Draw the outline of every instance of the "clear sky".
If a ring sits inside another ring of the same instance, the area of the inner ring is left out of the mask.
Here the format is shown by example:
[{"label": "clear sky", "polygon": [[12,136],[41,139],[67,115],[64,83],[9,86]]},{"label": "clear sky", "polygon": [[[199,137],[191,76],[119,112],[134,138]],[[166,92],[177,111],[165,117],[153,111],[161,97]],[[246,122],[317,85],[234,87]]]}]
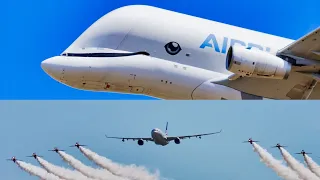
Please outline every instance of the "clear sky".
[{"label": "clear sky", "polygon": [[43,72],[40,66],[40,62],[47,58],[60,54],[65,49],[86,29],[93,23],[105,14],[119,7],[132,4],[141,4],[150,5],[204,18],[250,29],[293,39],[299,38],[320,25],[319,16],[319,12],[320,0],[306,0],[302,1],[288,0],[271,0],[267,1],[247,0],[233,0],[223,1],[201,0],[192,1],[180,0],[171,1],[169,0],[153,1],[147,0],[96,0],[92,1],[86,0],[34,0],[30,1],[16,0],[4,0],[1,13],[2,19],[4,25],[0,28],[1,40],[0,46],[2,51],[0,75],[3,77],[0,89],[0,98],[3,99],[152,99],[154,98],[132,95],[122,95],[111,93],[95,93],[76,90],[61,84],[53,80]]},{"label": "clear sky", "polygon": [[[77,141],[88,146],[92,150],[117,162],[128,164],[134,163],[153,169],[158,168],[162,176],[178,180],[210,180],[214,179],[225,180],[248,180],[252,179],[267,180],[279,179],[274,172],[261,163],[258,155],[253,152],[251,145],[241,143],[251,137],[261,141],[260,145],[266,148],[275,156],[280,158],[280,152],[276,149],[269,148],[279,142],[288,146],[287,150],[292,153],[299,152],[303,149],[314,154],[310,155],[319,163],[320,143],[318,139],[320,127],[316,113],[319,106],[317,101],[263,101],[256,102],[242,101],[127,101],[4,101],[0,103],[0,117],[3,124],[0,128],[1,145],[0,154],[0,171],[1,177],[10,180],[22,179],[27,180],[35,179],[19,169],[14,163],[3,160],[14,156],[33,164],[38,165],[34,159],[25,157],[36,151],[50,162],[60,165],[65,165],[56,153],[47,151],[55,146],[65,150],[87,164],[92,165],[77,149],[68,147]],[[138,146],[137,142],[106,139],[104,135],[119,136],[150,137],[151,128],[160,128],[164,131],[166,122],[169,122],[168,131],[169,135],[185,135],[223,130],[221,134],[206,137],[182,140],[180,146],[172,143],[164,147],[158,146],[150,142],[142,146]],[[297,159],[302,160],[301,155],[294,155]]]}]

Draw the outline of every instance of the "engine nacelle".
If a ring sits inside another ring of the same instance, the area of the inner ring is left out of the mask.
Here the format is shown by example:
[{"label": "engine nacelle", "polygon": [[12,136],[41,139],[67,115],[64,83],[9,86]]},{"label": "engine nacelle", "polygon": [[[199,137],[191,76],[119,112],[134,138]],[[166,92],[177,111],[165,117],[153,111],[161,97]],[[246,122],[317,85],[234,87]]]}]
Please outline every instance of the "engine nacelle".
[{"label": "engine nacelle", "polygon": [[241,46],[230,46],[230,47],[227,53],[226,60],[226,69],[236,74],[241,76],[254,77],[262,78],[279,79],[287,79],[291,70],[291,64],[284,60],[276,56],[266,52],[259,50],[252,49],[252,50],[247,49]]},{"label": "engine nacelle", "polygon": [[138,141],[138,145],[142,146],[144,143],[144,141],[140,139]]},{"label": "engine nacelle", "polygon": [[176,144],[180,144],[180,139],[179,138],[175,138],[174,141]]}]

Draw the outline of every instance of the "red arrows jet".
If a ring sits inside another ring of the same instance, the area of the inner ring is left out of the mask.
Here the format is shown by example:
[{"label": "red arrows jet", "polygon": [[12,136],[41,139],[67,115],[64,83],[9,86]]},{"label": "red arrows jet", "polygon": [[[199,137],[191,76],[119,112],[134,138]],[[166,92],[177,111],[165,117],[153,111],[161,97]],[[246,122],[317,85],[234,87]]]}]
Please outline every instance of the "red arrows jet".
[{"label": "red arrows jet", "polygon": [[303,150],[299,153],[294,153],[297,154],[302,154],[304,156],[307,154],[313,154],[311,153],[307,153]]},{"label": "red arrows jet", "polygon": [[5,160],[12,161],[13,161],[15,164],[17,160],[14,155],[11,159],[7,159]]},{"label": "red arrows jet", "polygon": [[39,156],[35,153],[34,153],[30,156],[26,156],[29,157],[34,157],[36,159],[38,157],[42,157],[44,156]]},{"label": "red arrows jet", "polygon": [[277,145],[272,147],[272,148],[276,148],[280,149],[280,147],[286,147],[288,146],[283,146],[278,143],[277,144]]},{"label": "red arrows jet", "polygon": [[60,150],[56,147],[52,150],[47,150],[49,151],[53,151],[57,153],[60,151],[64,151],[65,150]]},{"label": "red arrows jet", "polygon": [[79,148],[81,146],[87,146],[85,145],[80,145],[77,141],[76,144],[69,147],[75,147]]},{"label": "red arrows jet", "polygon": [[260,142],[258,141],[251,140],[253,139],[251,138],[250,137],[248,141],[244,141],[243,143],[248,143],[252,144],[254,142]]}]

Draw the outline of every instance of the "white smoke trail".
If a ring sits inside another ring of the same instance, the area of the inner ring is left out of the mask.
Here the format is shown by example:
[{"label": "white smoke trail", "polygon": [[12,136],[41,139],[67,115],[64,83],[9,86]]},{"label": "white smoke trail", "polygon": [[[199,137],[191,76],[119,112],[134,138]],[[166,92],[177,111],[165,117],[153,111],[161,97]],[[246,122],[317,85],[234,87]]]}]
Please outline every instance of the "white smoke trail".
[{"label": "white smoke trail", "polygon": [[257,152],[260,157],[262,162],[263,162],[270,168],[274,170],[277,174],[277,175],[286,180],[301,180],[296,173],[289,168],[282,164],[282,162],[276,159],[269,153],[264,149],[258,145],[259,144],[253,142],[252,144],[254,148],[255,152]]},{"label": "white smoke trail", "polygon": [[117,176],[119,176],[127,178],[134,180],[157,180],[159,179],[159,175],[158,173],[154,175],[149,173],[144,167],[133,165],[121,165],[117,163],[115,163],[105,157],[101,156],[94,152],[86,148],[82,147],[79,147],[80,151],[90,160],[97,164],[99,166],[107,170],[113,174]]},{"label": "white smoke trail", "polygon": [[22,161],[16,161],[18,166],[23,170],[34,176],[36,176],[40,178],[40,179],[47,180],[63,180],[58,177],[45,171],[45,170],[41,168],[28,163],[26,163]]},{"label": "white smoke trail", "polygon": [[84,175],[90,178],[101,180],[110,180],[108,179],[115,180],[123,180],[125,179],[117,176],[115,176],[109,172],[103,169],[95,169],[91,167],[85,165],[81,162],[70,155],[65,153],[66,152],[59,151],[58,153],[62,158],[65,162],[66,162],[71,166],[80,172]]},{"label": "white smoke trail", "polygon": [[289,167],[296,171],[300,178],[306,180],[318,180],[320,179],[307,168],[302,164],[290,155],[291,154],[284,149],[281,146],[280,151],[284,159],[287,163]]},{"label": "white smoke trail", "polygon": [[310,170],[311,171],[319,177],[320,177],[320,169],[319,165],[315,162],[314,163],[313,159],[306,154],[305,153],[304,159],[307,165]]},{"label": "white smoke trail", "polygon": [[47,171],[59,177],[60,178],[67,180],[93,180],[89,178],[80,173],[80,172],[68,169],[52,164],[45,160],[39,157],[37,157],[37,160],[42,167]]}]

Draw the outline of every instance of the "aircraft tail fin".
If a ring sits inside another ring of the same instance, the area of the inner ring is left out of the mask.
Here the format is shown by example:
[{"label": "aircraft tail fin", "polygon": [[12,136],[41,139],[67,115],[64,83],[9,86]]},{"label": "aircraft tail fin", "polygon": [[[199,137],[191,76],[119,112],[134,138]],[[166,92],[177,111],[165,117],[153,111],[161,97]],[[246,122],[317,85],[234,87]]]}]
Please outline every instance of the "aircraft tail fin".
[{"label": "aircraft tail fin", "polygon": [[165,134],[168,135],[168,123],[167,121],[166,126]]}]

